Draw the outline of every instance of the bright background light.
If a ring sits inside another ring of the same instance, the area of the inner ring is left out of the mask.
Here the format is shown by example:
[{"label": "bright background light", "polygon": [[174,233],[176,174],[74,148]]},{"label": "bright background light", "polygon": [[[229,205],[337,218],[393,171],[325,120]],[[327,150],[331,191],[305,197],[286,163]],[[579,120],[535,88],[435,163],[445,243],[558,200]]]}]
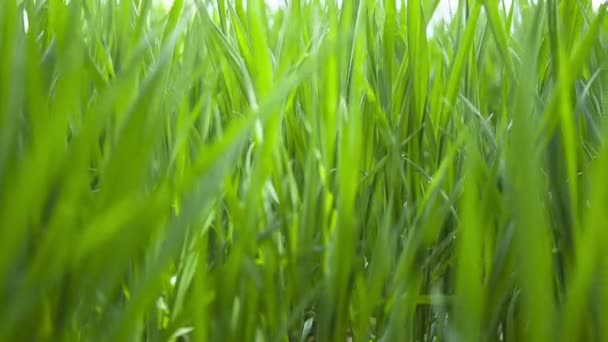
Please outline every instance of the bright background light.
[{"label": "bright background light", "polygon": [[[440,0],[439,4],[435,12],[431,21],[431,24],[439,22],[443,20],[449,20],[457,8],[459,0]],[[281,7],[285,5],[285,0],[265,0],[267,5],[272,9],[276,9]],[[168,8],[171,6],[174,0],[157,0],[163,5]],[[608,0],[592,0],[593,7],[597,9],[600,5],[600,4]],[[504,0],[506,5],[510,6],[512,0]],[[399,0],[398,4],[401,4]]]},{"label": "bright background light", "polygon": [[[453,12],[456,8],[459,0],[441,0],[438,6],[436,14],[441,17],[449,18]],[[267,4],[270,8],[275,9],[284,6],[285,0],[265,0]],[[174,0],[157,0],[165,6],[170,7]],[[598,8],[601,3],[607,0],[592,0],[594,8]],[[506,0],[507,6],[512,0]]]}]

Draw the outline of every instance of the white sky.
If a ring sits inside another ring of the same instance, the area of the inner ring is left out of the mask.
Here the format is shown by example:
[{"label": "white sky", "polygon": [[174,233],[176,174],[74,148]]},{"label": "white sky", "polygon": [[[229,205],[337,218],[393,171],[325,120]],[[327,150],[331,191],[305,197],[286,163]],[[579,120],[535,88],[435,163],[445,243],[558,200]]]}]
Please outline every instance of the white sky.
[{"label": "white sky", "polygon": [[[431,23],[428,28],[427,34],[432,35],[433,27],[439,22],[443,20],[448,21],[452,16],[457,7],[458,0],[441,0],[431,20]],[[265,0],[268,6],[273,10],[285,5],[285,0]],[[168,8],[172,5],[174,0],[155,0],[161,4]],[[29,25],[27,14],[24,10],[23,23],[26,32]],[[592,0],[593,7],[597,9],[601,3],[608,1],[608,0]],[[508,8],[513,0],[503,0]],[[400,1],[396,3],[399,5]]]},{"label": "white sky", "polygon": [[[456,8],[458,0],[440,0],[440,2],[436,12],[434,16],[445,19],[450,18],[451,15]],[[284,5],[285,0],[265,0],[270,8],[277,8]],[[591,0],[595,8],[599,7],[601,3],[608,0]],[[174,0],[157,0],[169,7],[172,4]],[[511,0],[506,0],[507,5],[511,4]]]},{"label": "white sky", "polygon": [[[447,17],[450,13],[450,8],[455,9],[457,5],[458,0],[441,0],[437,10],[440,14]],[[265,0],[268,5],[275,8],[282,5],[284,2],[284,0]],[[593,0],[592,2],[595,8],[599,7],[601,3],[607,0]],[[511,3],[511,0],[506,0],[507,5]],[[172,2],[172,0],[162,0],[168,2]]]},{"label": "white sky", "polygon": [[[433,16],[430,27],[435,25],[433,24],[444,20],[449,20],[452,16],[457,7],[458,1],[460,0],[440,0],[438,7]],[[275,9],[284,6],[285,0],[265,0],[267,4],[271,9]],[[608,1],[608,0],[592,0],[593,8],[598,8],[601,3]],[[156,0],[166,5],[164,6],[170,7],[174,0]],[[512,0],[503,0],[508,8],[510,5]],[[400,5],[400,1],[396,3]]]}]

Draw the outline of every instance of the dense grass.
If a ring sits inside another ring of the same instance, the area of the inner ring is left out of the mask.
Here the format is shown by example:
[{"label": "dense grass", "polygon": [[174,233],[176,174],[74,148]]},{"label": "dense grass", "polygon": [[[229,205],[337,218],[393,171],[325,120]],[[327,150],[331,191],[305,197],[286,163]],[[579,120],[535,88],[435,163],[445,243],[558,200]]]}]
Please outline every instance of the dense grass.
[{"label": "dense grass", "polygon": [[0,4],[0,341],[165,341],[347,341],[608,341],[608,220],[608,150],[604,117],[608,111],[608,25],[605,6],[593,11],[589,0],[514,1],[510,8],[494,0],[461,0],[453,22],[435,28],[431,38],[426,31],[437,0],[392,1],[352,0],[338,6],[332,2],[290,0],[286,8],[270,13],[260,0],[176,1],[168,14],[148,0],[22,0],[2,0]]}]

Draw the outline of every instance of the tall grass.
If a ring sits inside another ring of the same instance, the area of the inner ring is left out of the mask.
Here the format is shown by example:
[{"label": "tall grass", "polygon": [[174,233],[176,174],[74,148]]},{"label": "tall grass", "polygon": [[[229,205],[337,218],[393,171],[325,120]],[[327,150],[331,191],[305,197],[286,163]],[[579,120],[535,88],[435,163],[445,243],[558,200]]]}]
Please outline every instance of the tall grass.
[{"label": "tall grass", "polygon": [[0,341],[346,341],[608,341],[608,191],[608,151],[605,118],[608,108],[608,23],[605,5],[594,11],[589,0],[515,1],[508,7],[494,0],[461,0],[453,20],[426,33],[437,1],[352,0],[343,2],[290,0],[286,7],[270,12],[261,0],[175,1],[167,13],[149,0],[0,0]]}]

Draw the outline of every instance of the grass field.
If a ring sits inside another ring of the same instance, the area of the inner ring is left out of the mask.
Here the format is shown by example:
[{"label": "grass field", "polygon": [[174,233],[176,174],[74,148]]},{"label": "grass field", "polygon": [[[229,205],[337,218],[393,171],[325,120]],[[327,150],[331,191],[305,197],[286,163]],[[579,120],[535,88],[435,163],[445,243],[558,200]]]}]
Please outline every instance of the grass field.
[{"label": "grass field", "polygon": [[0,341],[608,341],[608,134],[608,22],[605,5],[593,8],[591,0],[529,1],[461,0],[452,20],[427,31],[438,0],[385,0],[319,1],[289,0],[288,5],[270,12],[262,0],[175,0],[168,10],[149,0],[1,0],[0,5]]}]

